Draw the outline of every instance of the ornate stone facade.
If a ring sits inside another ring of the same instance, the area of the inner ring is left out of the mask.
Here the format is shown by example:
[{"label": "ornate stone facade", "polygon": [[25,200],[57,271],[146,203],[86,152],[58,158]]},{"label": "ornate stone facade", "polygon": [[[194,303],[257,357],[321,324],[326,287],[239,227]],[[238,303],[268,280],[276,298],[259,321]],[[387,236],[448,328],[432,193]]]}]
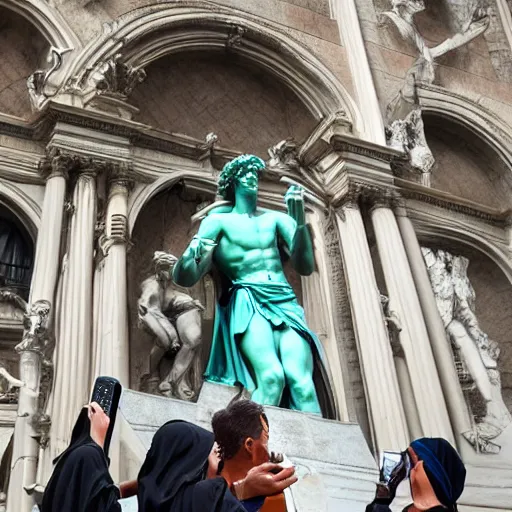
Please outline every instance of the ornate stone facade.
[{"label": "ornate stone facade", "polygon": [[[85,403],[96,375],[112,375],[137,392],[128,395],[146,411],[155,403],[171,403],[189,419],[206,425],[213,408],[231,393],[201,383],[210,350],[216,310],[227,283],[214,271],[188,290],[169,280],[169,268],[213,209],[230,207],[216,196],[217,179],[224,164],[241,153],[254,153],[266,160],[257,206],[285,212],[283,197],[289,184],[304,188],[306,219],[314,244],[315,270],[309,277],[297,277],[283,248],[284,271],[324,352],[337,432],[345,431],[354,444],[357,471],[329,454],[305,472],[319,490],[315,503],[330,511],[361,510],[372,498],[376,466],[368,468],[368,451],[403,450],[414,436],[443,436],[457,446],[469,471],[460,509],[474,512],[511,508],[512,318],[507,308],[512,300],[512,91],[512,17],[509,0],[268,0],[241,5],[240,0],[162,2],[139,0],[56,2],[2,0],[0,7],[0,451],[10,472],[0,475],[0,511],[30,512],[49,478],[52,459],[66,447],[78,409]],[[110,469],[116,480],[135,477],[142,454],[136,451],[138,426],[124,422]],[[297,412],[275,410],[277,421],[288,421],[295,440],[303,417]],[[305,449],[292,455],[300,468],[315,449],[315,439],[303,439]],[[296,490],[295,510],[308,510],[308,491]],[[148,423],[152,428],[164,417],[156,410]],[[184,327],[177,316],[184,306],[189,317]],[[320,433],[328,436],[330,422],[321,422]]]}]

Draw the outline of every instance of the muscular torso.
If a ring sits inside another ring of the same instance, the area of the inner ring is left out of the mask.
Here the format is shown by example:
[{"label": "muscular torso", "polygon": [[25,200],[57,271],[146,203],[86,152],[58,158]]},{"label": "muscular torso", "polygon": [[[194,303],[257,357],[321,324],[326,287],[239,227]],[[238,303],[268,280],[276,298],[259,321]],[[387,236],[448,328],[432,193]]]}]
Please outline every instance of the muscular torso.
[{"label": "muscular torso", "polygon": [[[218,244],[214,252],[213,260],[217,267],[232,281],[241,280],[257,282],[268,281],[286,282],[283,270],[278,247],[278,236],[287,237],[286,226],[282,227],[283,223],[295,222],[290,218],[278,212],[259,212],[254,215],[231,213],[216,214],[213,220],[215,229],[211,236]],[[290,243],[289,239],[284,241]]]}]

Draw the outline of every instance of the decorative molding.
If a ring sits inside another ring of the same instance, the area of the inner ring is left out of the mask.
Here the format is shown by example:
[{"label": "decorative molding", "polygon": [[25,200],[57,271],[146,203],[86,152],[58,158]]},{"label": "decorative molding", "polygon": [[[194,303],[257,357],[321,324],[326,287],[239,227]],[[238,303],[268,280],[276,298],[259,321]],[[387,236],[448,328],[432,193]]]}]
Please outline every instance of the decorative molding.
[{"label": "decorative molding", "polygon": [[50,77],[61,68],[63,61],[63,55],[73,50],[69,48],[62,49],[51,46],[46,61],[51,66],[47,69],[38,70],[28,77],[27,81],[27,85],[33,111],[40,111],[45,105],[51,96],[55,96],[56,92],[51,93],[46,90]]},{"label": "decorative molding", "polygon": [[123,62],[121,54],[117,54],[99,65],[98,73],[99,77],[96,83],[96,89],[100,95],[108,95],[125,100],[129,97],[135,87],[144,81],[147,75],[143,68],[132,66]]},{"label": "decorative molding", "polygon": [[356,129],[360,129],[361,117],[353,100],[333,73],[308,49],[283,30],[279,25],[236,9],[212,4],[200,0],[195,2],[159,3],[133,10],[121,16],[104,31],[79,57],[68,74],[68,82],[72,82],[76,92],[85,97],[94,86],[89,79],[101,65],[119,53],[119,42],[123,41],[123,58],[125,63],[135,68],[145,68],[153,61],[165,55],[192,50],[225,52],[228,41],[230,51],[266,70],[292,90],[318,120],[334,111],[345,109]]}]

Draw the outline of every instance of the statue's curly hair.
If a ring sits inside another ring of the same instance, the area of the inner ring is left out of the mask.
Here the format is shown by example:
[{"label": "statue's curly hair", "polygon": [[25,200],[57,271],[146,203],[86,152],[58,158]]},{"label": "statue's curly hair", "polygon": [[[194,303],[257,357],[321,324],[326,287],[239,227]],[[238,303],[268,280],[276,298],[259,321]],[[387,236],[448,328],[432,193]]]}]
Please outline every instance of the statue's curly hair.
[{"label": "statue's curly hair", "polygon": [[218,194],[224,199],[233,202],[235,198],[234,193],[236,180],[248,171],[253,170],[257,172],[260,177],[266,165],[262,159],[254,155],[245,154],[247,155],[242,155],[228,162],[224,167],[220,175],[218,183]]}]

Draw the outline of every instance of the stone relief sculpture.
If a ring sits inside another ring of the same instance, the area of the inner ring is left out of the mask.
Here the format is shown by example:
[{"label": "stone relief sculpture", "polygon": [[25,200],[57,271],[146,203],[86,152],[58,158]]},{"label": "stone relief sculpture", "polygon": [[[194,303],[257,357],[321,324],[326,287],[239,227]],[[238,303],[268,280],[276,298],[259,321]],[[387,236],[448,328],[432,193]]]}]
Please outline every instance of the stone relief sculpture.
[{"label": "stone relief sculpture", "polygon": [[420,184],[431,187],[431,172],[435,163],[434,157],[428,145],[425,135],[421,109],[416,108],[406,116],[403,120],[399,119],[395,120],[387,127],[386,132],[388,144],[392,148],[405,152],[409,157],[409,165],[415,171],[420,173]]},{"label": "stone relief sculpture", "polygon": [[486,31],[490,23],[490,18],[486,10],[479,1],[467,3],[470,7],[466,13],[467,19],[461,23],[461,31],[434,47],[429,47],[417,27],[414,20],[415,15],[425,10],[425,0],[392,0],[392,9],[382,13],[382,17],[391,21],[396,27],[403,38],[411,42],[415,46],[419,56],[413,65],[407,72],[403,86],[387,107],[387,118],[388,126],[387,131],[388,143],[394,148],[405,152],[408,157],[411,171],[420,173],[420,180],[423,185],[430,186],[430,177],[435,161],[425,138],[421,108],[417,99],[416,90],[417,84],[432,84],[435,79],[435,60],[448,52],[465,45]]},{"label": "stone relief sculpture", "polygon": [[289,407],[294,409],[333,416],[334,408],[323,360],[323,351],[319,341],[306,324],[303,311],[284,275],[278,244],[287,252],[294,267],[301,275],[308,275],[313,271],[314,263],[312,240],[305,219],[303,188],[291,185],[285,197],[288,213],[261,209],[257,205],[259,179],[266,165],[261,159],[252,155],[243,155],[226,164],[219,178],[218,193],[229,203],[211,210],[201,223],[198,234],[194,237],[173,270],[173,279],[182,286],[191,286],[213,268],[220,273],[225,284],[217,309],[210,359],[205,374],[207,380],[232,385],[239,383],[251,392],[254,400],[264,404]]},{"label": "stone relief sculpture", "polygon": [[62,65],[63,59],[63,55],[68,52],[72,51],[72,48],[61,49],[51,46],[47,58],[47,63],[51,66],[47,69],[38,70],[28,77],[27,84],[29,95],[33,110],[36,111],[40,110],[50,96],[45,90],[45,88],[51,75],[59,69]]},{"label": "stone relief sculpture", "polygon": [[[178,258],[166,252],[156,251],[153,258],[154,275],[144,280],[141,286],[141,294],[138,301],[139,324],[155,337],[155,343],[150,354],[150,371],[145,388],[151,392],[159,392],[166,396],[172,396],[186,400],[192,400],[196,398],[202,382],[199,365],[200,348],[202,339],[201,312],[205,309],[198,301],[177,289],[172,280],[172,270]],[[171,357],[170,367],[164,364]]]},{"label": "stone relief sculpture", "polygon": [[471,431],[463,434],[470,443],[482,453],[499,453],[500,447],[494,441],[512,421],[512,417],[502,398],[500,374],[497,365],[500,352],[497,342],[489,339],[487,334],[482,331],[475,313],[475,292],[467,275],[469,260],[461,256],[453,255],[447,251],[422,248],[423,253],[441,317],[449,340],[456,355],[459,355],[463,366],[459,370],[459,377],[462,384],[467,381],[466,371],[483,402],[483,413],[474,413],[479,404],[468,403],[473,410],[475,428]]}]

